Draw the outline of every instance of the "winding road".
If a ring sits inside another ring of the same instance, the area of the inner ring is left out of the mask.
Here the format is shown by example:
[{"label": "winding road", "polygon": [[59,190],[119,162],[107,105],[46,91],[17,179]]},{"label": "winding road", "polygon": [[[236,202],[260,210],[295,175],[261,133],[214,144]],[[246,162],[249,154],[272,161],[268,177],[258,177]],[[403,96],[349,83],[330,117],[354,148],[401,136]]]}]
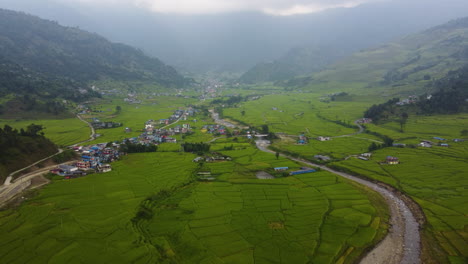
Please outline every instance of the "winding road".
[{"label": "winding road", "polygon": [[[53,168],[57,167],[57,165],[49,166],[21,176],[14,180],[13,181],[13,176],[18,173],[34,166],[59,154],[64,151],[60,148],[57,153],[37,161],[30,165],[14,172],[10,173],[6,179],[3,185],[0,186],[0,207],[14,197],[14,196],[28,188],[31,184],[31,180],[35,177],[39,176]],[[94,140],[96,135],[94,127],[90,123],[85,120],[79,115],[77,115],[77,118],[84,122],[89,126],[91,130],[91,134],[89,139],[69,146],[71,147]],[[67,164],[70,162],[65,162],[63,164]]]}]

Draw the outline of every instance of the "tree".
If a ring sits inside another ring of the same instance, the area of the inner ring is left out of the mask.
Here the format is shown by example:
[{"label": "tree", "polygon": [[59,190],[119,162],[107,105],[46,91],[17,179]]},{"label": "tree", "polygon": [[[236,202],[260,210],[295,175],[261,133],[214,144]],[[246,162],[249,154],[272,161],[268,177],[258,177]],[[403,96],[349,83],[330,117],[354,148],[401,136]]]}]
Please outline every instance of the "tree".
[{"label": "tree", "polygon": [[279,158],[280,153],[278,152],[275,153],[276,159],[280,159]]},{"label": "tree", "polygon": [[120,114],[122,109],[121,106],[116,106],[116,114]]},{"label": "tree", "polygon": [[404,132],[404,126],[406,125],[408,117],[409,117],[407,113],[405,112],[403,112],[400,116],[399,122],[400,124],[400,132]]},{"label": "tree", "polygon": [[241,113],[242,116],[245,116],[245,110],[242,110]]}]

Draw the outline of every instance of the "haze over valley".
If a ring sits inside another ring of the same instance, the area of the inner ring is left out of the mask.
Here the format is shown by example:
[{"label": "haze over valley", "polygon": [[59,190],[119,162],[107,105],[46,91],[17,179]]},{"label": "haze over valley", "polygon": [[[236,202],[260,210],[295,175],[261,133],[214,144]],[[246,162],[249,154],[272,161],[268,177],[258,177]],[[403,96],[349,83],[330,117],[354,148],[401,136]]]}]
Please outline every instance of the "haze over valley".
[{"label": "haze over valley", "polygon": [[267,0],[172,0],[0,0],[0,237],[0,263],[401,263],[468,263],[468,45],[468,7],[465,0],[358,0],[297,0],[289,1]]}]

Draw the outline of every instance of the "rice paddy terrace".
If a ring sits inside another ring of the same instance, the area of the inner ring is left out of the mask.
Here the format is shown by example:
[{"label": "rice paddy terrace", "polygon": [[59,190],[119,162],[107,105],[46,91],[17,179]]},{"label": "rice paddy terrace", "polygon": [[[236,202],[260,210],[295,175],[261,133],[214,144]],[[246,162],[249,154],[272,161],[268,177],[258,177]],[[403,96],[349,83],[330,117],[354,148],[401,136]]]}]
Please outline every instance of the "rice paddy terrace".
[{"label": "rice paddy terrace", "polygon": [[[52,183],[42,189],[24,193],[25,200],[21,205],[0,211],[0,232],[2,236],[0,258],[8,263],[83,263],[98,262],[137,263],[356,263],[384,237],[392,223],[386,202],[380,195],[368,188],[324,170],[313,173],[285,177],[273,171],[273,167],[287,167],[293,170],[305,166],[299,162],[260,151],[245,137],[217,138],[201,131],[202,126],[214,123],[210,116],[200,114],[195,120],[187,120],[195,133],[177,137],[179,144],[162,143],[156,153],[132,154],[113,164],[114,170],[106,174],[97,174],[73,180],[52,179]],[[464,169],[458,158],[463,159],[465,143],[445,150],[434,149],[423,153],[420,149],[386,148],[376,151],[370,162],[347,157],[366,151],[370,143],[381,139],[371,134],[352,135],[358,129],[352,125],[369,103],[365,97],[360,101],[321,103],[317,94],[293,94],[288,96],[276,95],[262,97],[260,102],[246,102],[235,108],[224,108],[224,115],[238,121],[256,126],[267,124],[272,132],[294,135],[304,133],[309,137],[350,135],[323,142],[315,141],[305,145],[297,145],[294,139],[286,137],[273,141],[275,149],[310,159],[315,154],[330,155],[333,159],[332,164],[355,174],[387,183],[408,194],[421,206],[427,218],[422,238],[422,262],[432,258],[441,263],[449,259],[454,263],[464,259],[464,229],[466,217],[463,213],[464,189],[455,187],[457,181],[463,186],[463,179],[454,175],[452,186],[439,177]],[[149,119],[164,118],[174,110],[185,105],[183,98],[175,98],[156,102],[146,101],[141,105],[123,105],[121,114],[116,115],[113,110],[120,103],[108,101],[102,105],[103,111],[97,114],[101,120],[119,121],[133,128],[133,132],[125,133],[122,128],[98,130],[101,135],[96,141],[116,140],[139,134],[138,129]],[[427,162],[439,155],[446,157],[453,168],[444,174],[439,169],[430,182],[447,185],[444,192],[426,184],[416,169],[427,165],[416,166],[410,155],[427,155]],[[367,126],[370,130],[388,134],[404,143],[412,143],[425,136],[417,129],[419,123],[430,129],[439,119],[410,119],[405,134],[398,134],[391,124],[384,126]],[[197,155],[181,152],[180,142],[201,142],[211,142],[211,150],[232,157],[230,161],[197,163],[192,161]],[[50,121],[48,129],[53,140],[70,144],[89,138],[89,128],[82,122],[76,119],[76,129],[87,133],[75,133]],[[394,167],[383,167],[376,162],[387,155],[398,155],[403,163]],[[440,135],[446,136],[461,127],[454,118],[452,123],[444,121],[449,128]],[[199,181],[196,174],[201,171],[209,172],[213,180]],[[274,175],[269,179],[260,179],[255,176],[261,171]],[[410,179],[422,186],[417,188]]]}]

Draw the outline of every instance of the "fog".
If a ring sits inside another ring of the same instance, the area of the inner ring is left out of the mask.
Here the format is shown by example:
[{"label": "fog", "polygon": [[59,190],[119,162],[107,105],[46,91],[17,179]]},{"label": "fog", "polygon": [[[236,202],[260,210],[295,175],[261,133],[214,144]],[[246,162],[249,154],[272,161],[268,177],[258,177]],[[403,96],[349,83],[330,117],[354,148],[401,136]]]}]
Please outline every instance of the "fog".
[{"label": "fog", "polygon": [[[165,1],[103,1],[96,5],[94,1],[79,0],[0,0],[0,7],[7,9],[20,10],[48,19],[55,20],[64,25],[77,27],[103,35],[112,41],[128,44],[144,50],[147,54],[157,57],[181,70],[199,73],[207,71],[223,71],[242,72],[260,62],[271,61],[284,55],[292,48],[304,46],[335,45],[347,52],[351,52],[380,44],[468,14],[468,6],[465,0],[448,0],[444,1],[426,0],[405,1],[401,0],[373,1],[292,1],[297,7],[297,14],[285,16],[283,11],[291,10],[291,6],[285,5],[286,1],[239,1],[235,8],[209,7],[214,1],[203,1],[206,12],[197,8],[190,8],[188,1],[176,1],[180,8],[170,4],[163,5]],[[151,3],[160,3],[159,8]]]}]

